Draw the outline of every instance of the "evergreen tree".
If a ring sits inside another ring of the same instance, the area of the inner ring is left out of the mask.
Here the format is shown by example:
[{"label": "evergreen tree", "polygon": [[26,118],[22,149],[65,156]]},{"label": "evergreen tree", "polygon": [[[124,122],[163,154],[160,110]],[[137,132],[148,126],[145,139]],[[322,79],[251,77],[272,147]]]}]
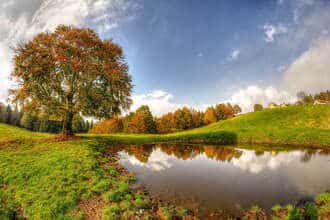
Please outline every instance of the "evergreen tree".
[{"label": "evergreen tree", "polygon": [[129,117],[128,121],[128,125],[127,129],[129,133],[156,133],[156,124],[151,112],[148,106],[146,105],[142,105],[144,106],[139,107],[134,114],[131,114],[127,117]]},{"label": "evergreen tree", "polygon": [[79,115],[75,115],[73,119],[73,129],[74,133],[81,133],[86,131],[85,128],[84,119]]},{"label": "evergreen tree", "polygon": [[189,108],[185,107],[178,109],[174,112],[174,123],[177,130],[183,130],[193,128],[194,126],[193,118],[192,113]]},{"label": "evergreen tree", "polygon": [[6,108],[4,104],[0,102],[0,121],[1,123],[5,123]]},{"label": "evergreen tree", "polygon": [[7,105],[5,115],[5,123],[10,124],[11,124],[12,120],[12,110],[10,105]]},{"label": "evergreen tree", "polygon": [[29,130],[34,131],[39,131],[39,123],[37,117],[33,116],[31,113],[27,112],[25,112],[22,117],[20,122],[21,126]]}]

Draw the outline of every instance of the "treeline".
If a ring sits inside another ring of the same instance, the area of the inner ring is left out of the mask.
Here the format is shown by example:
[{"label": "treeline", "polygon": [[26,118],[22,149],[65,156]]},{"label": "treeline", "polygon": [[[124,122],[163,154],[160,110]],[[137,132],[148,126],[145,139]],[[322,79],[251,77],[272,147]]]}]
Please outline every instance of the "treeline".
[{"label": "treeline", "polygon": [[[28,129],[28,130],[41,132],[54,133],[59,133],[62,131],[63,125],[62,121],[54,120],[45,114],[40,114],[38,115],[33,113],[20,111],[17,107],[13,107],[10,105],[5,105],[2,103],[0,103],[0,122]],[[76,115],[73,120],[73,126],[74,132],[79,133],[87,132],[93,125],[88,120],[84,120],[80,115]]]},{"label": "treeline", "polygon": [[151,134],[158,133],[160,134],[176,132],[199,127],[222,120],[225,120],[232,117],[241,112],[241,108],[237,105],[232,106],[230,103],[222,103],[215,106],[208,107],[205,112],[186,107],[180,108],[173,112],[170,112],[160,117],[154,117],[151,112],[148,106],[144,105],[138,108],[135,112],[130,112],[126,117],[117,117],[102,121],[94,125],[90,132],[91,133],[117,133],[121,132],[128,133],[142,133]]},{"label": "treeline", "polygon": [[299,92],[297,95],[298,98],[300,102],[307,103],[315,103],[313,102],[325,103],[325,104],[330,102],[330,92],[328,89],[327,91],[318,93],[314,95],[310,94],[308,94],[305,92]]},{"label": "treeline", "polygon": [[[297,99],[299,100],[294,103],[284,103],[280,104],[274,103],[269,103],[268,108],[281,107],[285,107],[293,105],[297,105],[314,104],[330,104],[330,92],[328,89],[327,91],[318,93],[314,95],[310,94],[306,94],[308,93],[302,91],[297,93]],[[262,105],[257,103],[257,104],[254,105],[254,111],[260,111],[264,109],[265,107]]]}]

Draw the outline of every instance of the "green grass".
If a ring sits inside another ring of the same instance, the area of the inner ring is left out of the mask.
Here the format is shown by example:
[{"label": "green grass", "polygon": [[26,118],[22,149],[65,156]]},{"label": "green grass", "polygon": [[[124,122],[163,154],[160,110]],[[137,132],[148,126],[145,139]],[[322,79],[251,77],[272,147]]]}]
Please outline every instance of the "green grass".
[{"label": "green grass", "polygon": [[199,129],[195,129],[194,132],[204,131],[206,130],[213,132],[223,130],[235,132],[237,134],[239,143],[252,143],[273,144],[317,146],[330,146],[330,105],[306,105],[304,106],[292,106],[284,108],[267,109],[262,111],[245,114],[229,120],[219,122]]},{"label": "green grass", "polygon": [[90,139],[96,139],[100,140],[101,139],[105,141],[125,143],[138,143],[163,142],[170,142],[193,143],[215,143],[225,145],[237,144],[237,136],[234,132],[222,131],[210,132],[184,132],[169,134],[160,135],[158,134],[83,134],[79,136]]},{"label": "green grass", "polygon": [[19,140],[39,140],[53,137],[53,135],[45,133],[40,133],[28,131],[28,130],[5,124],[1,123],[0,124],[0,140],[1,142]]},{"label": "green grass", "polygon": [[105,198],[104,204],[111,205],[107,199],[107,195],[112,191],[120,194],[118,202],[130,195],[132,205],[129,211],[135,212],[137,208],[133,202],[140,197],[131,190],[129,184],[134,178],[128,173],[123,173],[110,163],[117,160],[115,156],[106,156],[105,151],[109,147],[95,140],[88,140],[84,139],[67,141],[58,141],[51,139],[52,135],[32,132],[0,123],[0,219],[12,219],[18,216],[29,219],[76,219],[83,213],[79,210],[78,206],[81,201],[87,201],[98,196]]},{"label": "green grass", "polygon": [[86,137],[103,138],[115,141],[130,143],[161,142],[171,141],[186,142],[204,142],[224,144],[230,144],[236,142],[243,144],[266,144],[289,145],[312,146],[320,147],[325,146],[330,146],[330,105],[305,105],[303,106],[293,106],[282,108],[268,109],[258,112],[254,112],[243,114],[231,119],[211,124],[207,126],[186,131],[163,135],[131,134],[118,134],[98,135],[88,134],[82,136]]},{"label": "green grass", "polygon": [[[121,134],[115,135],[83,135],[82,139],[63,142],[52,140],[53,135],[33,132],[0,123],[0,219],[8,219],[13,218],[17,215],[30,219],[48,219],[55,218],[70,219],[84,214],[78,208],[80,201],[87,201],[98,195],[106,205],[102,215],[106,217],[116,215],[131,216],[142,208],[148,210],[150,200],[141,193],[136,193],[128,186],[133,177],[122,173],[108,162],[117,158],[104,157],[104,151],[107,146],[101,144],[103,140],[113,141],[143,143],[148,142],[168,141],[189,142],[218,142],[225,144],[236,142],[236,136],[239,143],[265,143],[330,146],[330,106],[295,106],[281,109],[265,110],[260,112],[245,114],[229,120],[216,123],[200,128],[172,134],[162,135],[132,135]],[[329,192],[316,197],[316,202],[320,214],[327,216],[329,212]],[[159,214],[166,218],[169,213],[165,207]],[[147,211],[140,216],[150,215]]]},{"label": "green grass", "polygon": [[[48,219],[65,215],[69,210],[73,209],[81,198],[89,198],[93,193],[102,192],[110,185],[106,176],[100,167],[95,157],[94,152],[90,150],[88,142],[76,141],[74,142],[60,142],[56,143],[52,142],[35,144],[22,145],[14,149],[8,148],[0,151],[0,182],[1,188],[5,190],[8,200],[20,206],[23,211],[20,215],[32,219]],[[107,182],[107,187],[99,186],[102,182]]]},{"label": "green grass", "polygon": [[95,219],[97,215],[103,219],[117,219],[121,217],[130,219],[138,214],[138,218],[147,219],[151,216],[155,217],[156,213],[151,209],[155,204],[151,205],[151,198],[139,189],[133,189],[130,184],[136,180],[136,177],[117,166],[117,156],[107,152],[109,146],[100,139],[79,139],[68,141],[57,141],[52,135],[32,132],[0,123],[1,132],[0,140],[0,219],[80,219],[86,216],[87,210],[81,209],[79,205],[83,202],[87,208],[91,200],[91,207],[100,206],[96,216],[88,216],[90,220]]}]

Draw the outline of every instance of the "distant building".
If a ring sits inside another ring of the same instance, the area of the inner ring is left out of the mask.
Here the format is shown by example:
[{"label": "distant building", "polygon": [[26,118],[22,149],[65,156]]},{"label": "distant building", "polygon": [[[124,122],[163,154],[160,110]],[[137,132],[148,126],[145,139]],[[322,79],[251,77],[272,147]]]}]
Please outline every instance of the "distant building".
[{"label": "distant building", "polygon": [[268,107],[271,109],[276,108],[279,106],[275,103],[270,103]]},{"label": "distant building", "polygon": [[319,100],[315,100],[314,103],[314,105],[323,105],[330,104],[330,102],[328,101]]}]

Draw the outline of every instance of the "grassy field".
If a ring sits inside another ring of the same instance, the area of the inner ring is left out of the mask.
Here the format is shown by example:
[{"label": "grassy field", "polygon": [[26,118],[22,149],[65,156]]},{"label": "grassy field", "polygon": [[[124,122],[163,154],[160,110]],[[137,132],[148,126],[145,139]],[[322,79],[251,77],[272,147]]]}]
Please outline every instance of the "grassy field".
[{"label": "grassy field", "polygon": [[243,114],[231,119],[211,124],[207,126],[186,131],[163,135],[148,135],[120,134],[98,135],[88,134],[82,136],[87,137],[98,137],[107,138],[110,140],[131,143],[166,141],[203,142],[217,142],[220,144],[230,144],[230,142],[237,142],[241,144],[265,144],[288,145],[313,146],[318,147],[330,146],[330,105],[305,105],[303,106],[293,106],[282,108],[268,109],[258,112],[254,112]]},{"label": "grassy field", "polygon": [[[185,208],[155,202],[143,189],[133,189],[131,185],[135,180],[134,176],[118,166],[116,155],[101,138],[94,137],[67,141],[58,141],[51,135],[31,132],[8,125],[0,124],[0,219],[13,219],[17,218],[34,219],[116,219],[134,216],[138,219],[156,218],[161,219],[170,219],[174,216],[180,219],[189,213]],[[328,216],[330,212],[330,193],[320,194],[316,199],[316,206],[320,214]],[[145,141],[145,136],[131,135],[130,138],[139,141]],[[279,216],[289,212],[287,207],[281,207]],[[252,216],[260,209],[254,208],[247,213]],[[126,140],[127,136],[117,135],[117,141]],[[197,132],[197,129],[189,132]]]},{"label": "grassy field", "polygon": [[[53,135],[33,132],[0,123],[0,219],[12,219],[17,216],[29,219],[79,219],[84,217],[110,219],[115,219],[119,216],[136,216],[147,219],[151,216],[168,217],[169,213],[173,215],[185,215],[185,209],[177,207],[158,206],[157,213],[150,209],[156,205],[144,191],[133,190],[130,186],[135,177],[118,166],[116,155],[108,151],[108,141],[131,142],[139,143],[163,141],[187,141],[198,142],[219,141],[223,143],[233,143],[237,138],[239,143],[268,143],[302,145],[330,146],[330,106],[298,106],[280,109],[266,110],[255,113],[248,113],[226,121],[215,123],[205,127],[183,132],[165,135],[82,135],[83,138],[69,141],[57,141]],[[323,213],[330,213],[330,205],[329,193],[319,195],[317,205]],[[280,215],[286,212],[282,207]]]},{"label": "grassy field", "polygon": [[[117,158],[108,145],[94,139],[79,139],[68,141],[57,141],[52,135],[32,132],[0,123],[0,219],[110,219],[117,219],[121,216],[126,217],[134,216],[140,219],[146,219],[159,215],[150,208],[159,206],[151,199],[144,190],[131,188],[131,183],[135,182],[135,177],[122,168],[117,162]],[[185,210],[180,207],[170,209],[178,215],[185,215]],[[157,210],[166,210],[170,208],[166,206],[160,206]]]}]

